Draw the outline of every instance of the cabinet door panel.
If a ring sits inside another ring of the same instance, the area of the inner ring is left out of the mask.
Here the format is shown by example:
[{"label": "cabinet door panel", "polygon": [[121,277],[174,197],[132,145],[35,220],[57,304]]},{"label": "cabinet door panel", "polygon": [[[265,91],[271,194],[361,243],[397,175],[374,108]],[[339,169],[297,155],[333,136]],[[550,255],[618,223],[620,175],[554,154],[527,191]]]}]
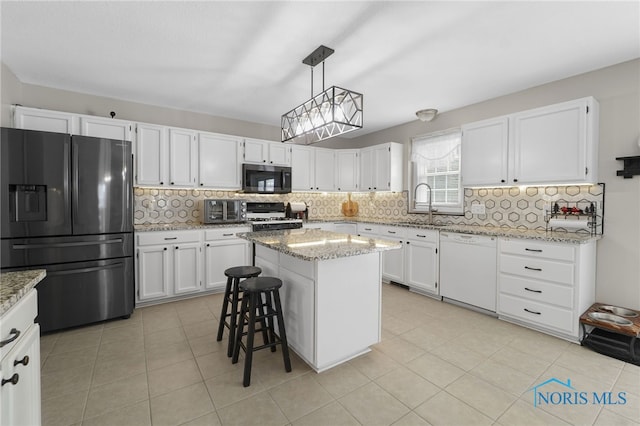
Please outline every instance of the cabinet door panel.
[{"label": "cabinet door panel", "polygon": [[269,158],[269,163],[274,165],[285,166],[290,166],[291,164],[290,150],[291,150],[290,146],[282,143],[278,143],[268,142]]},{"label": "cabinet door panel", "polygon": [[507,183],[508,151],[509,134],[508,129],[508,117],[493,119],[467,125],[462,127],[462,177],[464,186],[483,185],[502,185]]},{"label": "cabinet door panel", "polygon": [[208,289],[225,289],[227,278],[224,274],[225,270],[231,267],[250,264],[249,253],[249,243],[243,240],[234,239],[230,240],[207,242],[205,245],[205,287]]},{"label": "cabinet door panel", "polygon": [[245,139],[244,146],[244,162],[259,163],[266,163],[268,155],[268,147],[264,141]]},{"label": "cabinet door panel", "polygon": [[334,151],[329,149],[317,149],[315,152],[315,186],[316,190],[325,191],[333,191],[335,188],[335,174]]},{"label": "cabinet door panel", "polygon": [[390,178],[390,148],[386,145],[385,145],[375,149],[374,154],[374,176],[373,182],[375,190],[389,190],[391,185]]},{"label": "cabinet door panel", "polygon": [[337,191],[354,191],[358,189],[359,171],[359,165],[358,150],[338,150],[336,153],[337,183]]},{"label": "cabinet door panel", "polygon": [[199,143],[199,186],[204,187],[224,189],[240,189],[240,139],[227,138],[215,135],[203,134],[199,134]]},{"label": "cabinet door panel", "polygon": [[139,185],[164,185],[166,177],[166,168],[165,163],[166,155],[165,151],[166,135],[166,129],[160,126],[137,124],[136,157],[136,163],[137,169],[136,176],[136,180]]},{"label": "cabinet door panel", "polygon": [[364,190],[372,191],[374,184],[374,149],[362,149],[360,153],[360,186],[361,190],[366,191]]},{"label": "cabinet door panel", "polygon": [[69,113],[60,112],[56,111],[42,110],[35,108],[16,107],[14,111],[14,128],[62,133],[78,134],[78,121],[77,116]]},{"label": "cabinet door panel", "polygon": [[185,244],[177,246],[173,246],[174,266],[174,292],[178,294],[197,291],[201,289],[201,279],[200,275],[201,255],[199,242],[192,244]]},{"label": "cabinet door panel", "polygon": [[132,126],[130,122],[99,117],[81,116],[80,119],[80,135],[87,136],[121,140],[132,141]]},{"label": "cabinet door panel", "polygon": [[169,252],[167,246],[153,246],[138,249],[138,295],[140,301],[169,296],[168,284],[169,274]]},{"label": "cabinet door panel", "polygon": [[182,186],[186,186],[190,187],[194,186],[194,181],[193,164],[195,164],[195,132],[177,129],[169,129],[169,185]]},{"label": "cabinet door panel", "polygon": [[407,285],[431,292],[437,294],[439,292],[437,284],[438,276],[438,263],[436,250],[438,246],[434,243],[409,241],[405,246],[406,250],[405,254],[407,259],[406,280]]},{"label": "cabinet door panel", "polygon": [[383,235],[384,239],[403,243],[402,249],[382,252],[382,274],[384,279],[403,284],[405,279],[404,268],[404,258],[405,254],[404,245],[404,241],[397,240]]},{"label": "cabinet door panel", "polygon": [[514,166],[513,175],[514,183],[539,183],[556,182],[560,183],[584,180],[586,172],[586,102],[567,103],[515,114],[513,119],[514,125]]},{"label": "cabinet door panel", "polygon": [[291,149],[292,185],[292,190],[297,191],[307,191],[315,189],[315,163],[314,148],[305,146],[293,145]]}]

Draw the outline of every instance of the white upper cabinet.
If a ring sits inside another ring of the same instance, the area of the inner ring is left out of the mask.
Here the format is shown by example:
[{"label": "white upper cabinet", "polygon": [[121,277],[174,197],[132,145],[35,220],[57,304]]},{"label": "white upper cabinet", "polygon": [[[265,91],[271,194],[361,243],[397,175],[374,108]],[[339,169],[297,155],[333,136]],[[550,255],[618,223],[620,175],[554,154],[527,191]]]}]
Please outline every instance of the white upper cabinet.
[{"label": "white upper cabinet", "polygon": [[595,98],[584,98],[514,114],[511,119],[513,124],[511,134],[513,140],[512,169],[511,183],[520,184],[546,184],[593,183],[597,182],[597,158],[599,107]]},{"label": "white upper cabinet", "polygon": [[109,118],[83,115],[79,117],[80,123],[80,135],[87,136],[130,141],[132,140],[132,123],[128,121]]},{"label": "white upper cabinet", "polygon": [[310,191],[315,189],[315,148],[304,145],[291,145],[292,187],[292,191]]},{"label": "white upper cabinet", "polygon": [[168,161],[166,140],[167,136],[167,127],[148,124],[138,123],[136,126],[136,183],[139,185],[165,185],[168,171],[167,169]]},{"label": "white upper cabinet", "polygon": [[251,163],[266,164],[280,166],[291,166],[290,147],[279,142],[275,142],[255,139],[250,139],[248,138],[244,140],[244,162]]},{"label": "white upper cabinet", "polygon": [[507,185],[508,172],[509,117],[496,118],[468,124],[462,126],[462,181],[464,186]]},{"label": "white upper cabinet", "polygon": [[198,138],[198,165],[199,181],[198,185],[201,187],[221,189],[240,189],[241,185],[240,178],[241,172],[239,158],[240,160],[241,139],[239,138],[209,133],[199,133]]},{"label": "white upper cabinet", "polygon": [[335,155],[337,178],[336,189],[339,191],[358,191],[359,175],[359,149],[346,149],[344,150],[337,150]]},{"label": "white upper cabinet", "polygon": [[335,191],[335,151],[331,149],[321,148],[315,148],[315,190],[322,191]]},{"label": "white upper cabinet", "polygon": [[393,191],[397,192],[402,191],[402,144],[392,142],[360,149],[360,191]]},{"label": "white upper cabinet", "polygon": [[269,163],[274,165],[289,166],[291,165],[291,150],[290,146],[280,142],[269,142]]},{"label": "white upper cabinet", "polygon": [[70,113],[18,106],[13,107],[13,124],[15,128],[33,130],[72,134],[79,134],[78,116]]},{"label": "white upper cabinet", "polygon": [[576,184],[597,182],[597,162],[599,107],[598,103],[593,97],[588,97],[473,123],[462,126],[463,135],[462,146],[462,177],[464,186]]},{"label": "white upper cabinet", "polygon": [[191,130],[184,129],[170,128],[169,131],[169,186],[193,187],[195,184],[195,179],[196,175],[195,171],[196,161],[196,132]]},{"label": "white upper cabinet", "polygon": [[43,109],[15,106],[13,109],[13,119],[15,128],[81,135],[86,136],[132,141],[132,136],[133,125],[130,121],[94,116],[77,114]]}]

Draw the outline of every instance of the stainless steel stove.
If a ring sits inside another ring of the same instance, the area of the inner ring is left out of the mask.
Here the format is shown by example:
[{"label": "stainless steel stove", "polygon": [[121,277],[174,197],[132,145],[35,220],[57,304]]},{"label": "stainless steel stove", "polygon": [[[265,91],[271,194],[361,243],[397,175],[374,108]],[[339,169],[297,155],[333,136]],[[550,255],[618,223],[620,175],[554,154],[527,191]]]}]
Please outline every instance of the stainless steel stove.
[{"label": "stainless steel stove", "polygon": [[267,231],[272,230],[295,229],[302,228],[302,219],[292,218],[287,218],[285,214],[285,204],[281,202],[247,202],[247,219],[252,226],[252,231]]}]

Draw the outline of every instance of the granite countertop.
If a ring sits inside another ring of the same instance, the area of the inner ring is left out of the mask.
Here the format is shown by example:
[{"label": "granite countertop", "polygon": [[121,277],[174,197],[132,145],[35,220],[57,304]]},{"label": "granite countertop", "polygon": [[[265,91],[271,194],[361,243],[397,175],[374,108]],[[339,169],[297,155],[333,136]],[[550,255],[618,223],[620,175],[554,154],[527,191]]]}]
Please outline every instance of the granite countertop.
[{"label": "granite countertop", "polygon": [[379,239],[375,239],[315,229],[295,229],[297,230],[266,231],[242,233],[236,235],[241,238],[291,256],[305,260],[326,260],[397,249],[402,247],[401,243]]},{"label": "granite countertop", "polygon": [[[603,235],[594,235],[578,233],[525,229],[489,226],[442,224],[431,225],[415,222],[400,222],[368,220],[360,220],[356,218],[336,217],[338,218],[314,219],[304,223],[363,223],[412,228],[437,230],[444,232],[453,232],[502,237],[525,239],[574,244],[581,244],[601,239]],[[252,226],[247,222],[242,223],[220,224],[182,223],[135,225],[135,232],[194,230],[202,229],[231,228],[246,226]]]},{"label": "granite countertop", "polygon": [[452,232],[491,236],[538,240],[549,242],[555,242],[575,244],[581,244],[601,239],[603,235],[594,235],[578,233],[525,229],[489,226],[467,225],[443,224],[430,225],[422,223],[361,220],[353,218],[336,218],[334,219],[311,220],[307,223],[325,223],[329,222],[334,223],[342,222],[347,223],[363,223],[412,228],[437,230],[443,232]]},{"label": "granite countertop", "polygon": [[46,270],[42,269],[28,270],[23,271],[0,273],[0,315],[4,314],[34,287],[38,283],[44,279],[46,275]]},{"label": "granite countertop", "polygon": [[247,222],[243,222],[239,223],[212,224],[192,223],[181,223],[159,224],[155,224],[135,225],[134,228],[135,232],[165,231],[194,230],[205,229],[228,228],[232,228],[246,226],[250,227],[251,225]]}]

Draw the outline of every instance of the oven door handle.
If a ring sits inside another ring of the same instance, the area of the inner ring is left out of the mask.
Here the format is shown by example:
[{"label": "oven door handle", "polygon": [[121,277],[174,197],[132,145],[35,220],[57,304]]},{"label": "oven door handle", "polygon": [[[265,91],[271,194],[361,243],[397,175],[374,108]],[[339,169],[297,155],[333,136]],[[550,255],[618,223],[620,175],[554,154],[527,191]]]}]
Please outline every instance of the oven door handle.
[{"label": "oven door handle", "polygon": [[95,272],[103,270],[114,269],[120,268],[125,262],[119,262],[117,263],[108,265],[75,269],[59,271],[48,271],[47,276],[67,275],[84,273]]},{"label": "oven door handle", "polygon": [[20,250],[25,249],[54,248],[78,247],[87,246],[91,246],[107,244],[120,244],[124,241],[121,237],[116,239],[101,241],[72,242],[63,243],[39,244],[14,244],[11,248]]}]

